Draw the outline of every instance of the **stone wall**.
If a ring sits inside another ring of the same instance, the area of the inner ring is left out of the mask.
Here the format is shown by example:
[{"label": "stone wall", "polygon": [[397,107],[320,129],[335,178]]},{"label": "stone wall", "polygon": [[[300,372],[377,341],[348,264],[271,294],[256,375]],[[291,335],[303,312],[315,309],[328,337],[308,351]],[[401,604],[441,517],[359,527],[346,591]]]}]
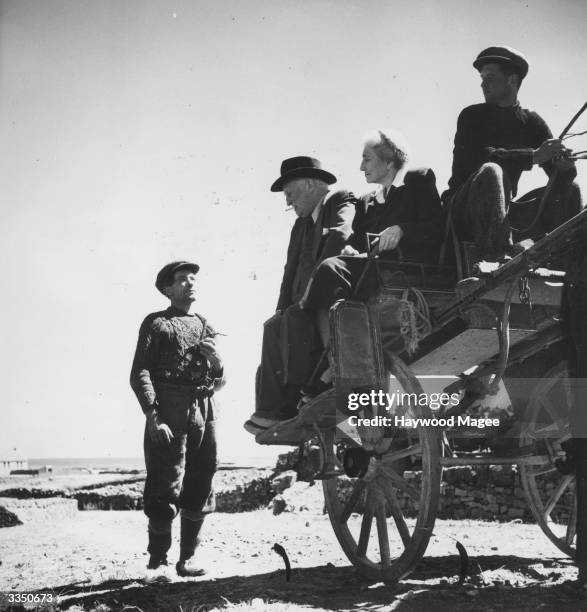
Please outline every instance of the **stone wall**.
[{"label": "stone wall", "polygon": [[[527,498],[523,488],[517,466],[478,466],[455,467],[444,469],[441,486],[438,518],[453,519],[461,519],[465,518],[504,521],[519,519],[525,522],[534,522]],[[549,498],[562,476],[555,471],[539,478],[541,496],[543,500]],[[573,497],[572,484],[563,495],[557,507],[559,512],[552,517],[558,522],[567,522]],[[405,513],[415,516],[416,510],[411,499],[402,493],[401,503]],[[421,476],[419,472],[405,473],[406,480],[419,484]]]},{"label": "stone wall", "polygon": [[[479,519],[506,522],[518,519],[530,523],[535,522],[522,484],[517,466],[495,466],[455,467],[444,469],[440,490],[438,518],[447,519]],[[570,485],[561,498],[556,510],[551,516],[556,522],[567,523],[574,493],[573,485]],[[541,497],[544,501],[551,496],[561,478],[557,471],[540,477],[539,481]],[[397,496],[405,516],[412,517],[417,516],[417,503],[405,493],[398,491]],[[404,472],[404,478],[418,490],[420,486],[421,471]],[[351,494],[352,480],[340,479],[339,490],[343,498]],[[363,512],[362,499],[355,505],[355,512]],[[283,507],[283,511],[295,508],[282,503],[279,495],[276,499]]]},{"label": "stone wall", "polygon": [[66,499],[61,497],[49,498],[30,498],[24,499],[4,497],[0,497],[0,505],[7,511],[14,514],[22,523],[26,523],[36,520],[46,521],[48,525],[54,519],[65,519],[74,516],[77,512],[77,501],[70,499]]},{"label": "stone wall", "polygon": [[[516,466],[451,467],[444,470],[440,493],[438,518],[461,519],[465,518],[506,521],[518,519],[527,522],[534,522]],[[321,486],[313,487],[305,499],[306,490],[310,485],[297,481],[293,471],[297,458],[297,450],[279,457],[276,468],[261,470],[240,470],[229,472],[219,472],[216,483],[217,493],[217,511],[233,513],[271,507],[277,512],[311,508],[315,510],[320,507]],[[73,497],[79,510],[143,510],[142,496],[144,480],[129,479],[97,488],[83,487],[74,491],[18,488],[2,491],[0,496],[14,499],[44,499],[52,497]],[[573,491],[569,486],[557,507],[559,514],[552,517],[558,522],[567,522],[572,501]],[[551,495],[561,477],[556,471],[540,478],[542,498],[546,499]],[[400,492],[398,498],[406,516],[415,516],[417,511],[416,503],[406,495]],[[421,473],[416,471],[404,473],[405,478],[419,488]],[[352,481],[341,479],[339,486],[341,491],[350,493]],[[361,503],[356,506],[356,511],[362,512]]]}]

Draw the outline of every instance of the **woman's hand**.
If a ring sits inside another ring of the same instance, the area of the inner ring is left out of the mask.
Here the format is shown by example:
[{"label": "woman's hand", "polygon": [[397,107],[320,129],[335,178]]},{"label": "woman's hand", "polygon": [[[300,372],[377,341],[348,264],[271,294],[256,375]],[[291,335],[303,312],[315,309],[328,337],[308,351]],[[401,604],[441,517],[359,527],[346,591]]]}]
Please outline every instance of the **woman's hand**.
[{"label": "woman's hand", "polygon": [[350,245],[346,245],[341,252],[340,256],[354,256],[359,255],[359,251]]},{"label": "woman's hand", "polygon": [[379,234],[378,250],[379,252],[388,250],[392,250],[396,248],[403,235],[403,231],[399,225],[395,225],[385,229],[384,231]]}]

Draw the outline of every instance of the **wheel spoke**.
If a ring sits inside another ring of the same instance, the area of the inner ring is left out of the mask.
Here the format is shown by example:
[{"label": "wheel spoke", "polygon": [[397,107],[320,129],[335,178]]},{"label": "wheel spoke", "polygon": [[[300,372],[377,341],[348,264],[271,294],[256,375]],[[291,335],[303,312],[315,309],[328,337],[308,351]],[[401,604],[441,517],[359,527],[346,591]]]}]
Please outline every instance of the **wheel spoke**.
[{"label": "wheel spoke", "polygon": [[545,465],[528,466],[532,468],[529,473],[532,477],[536,477],[548,474],[557,471],[556,467],[549,463],[547,463],[548,459],[545,457]]},{"label": "wheel spoke", "polygon": [[[551,387],[541,396],[539,404],[549,416],[552,420],[555,426],[564,428],[563,425],[568,419],[568,411],[561,412],[560,407],[559,409],[561,399],[560,395],[552,401],[548,393],[552,390],[552,384]],[[570,398],[568,385],[564,379],[557,379],[558,385],[562,384],[566,387],[563,389],[564,397],[569,407]]]},{"label": "wheel spoke", "polygon": [[391,563],[391,557],[390,552],[388,532],[386,519],[385,504],[381,503],[377,505],[376,512],[376,517],[378,536],[380,553],[381,555],[381,563],[383,567],[389,567]]},{"label": "wheel spoke", "polygon": [[411,498],[417,501],[420,499],[420,494],[418,490],[414,487],[406,482],[404,478],[389,466],[381,464],[381,469],[387,477],[391,479],[397,488],[408,494]]},{"label": "wheel spoke", "polygon": [[363,516],[357,550],[357,556],[360,558],[365,558],[369,541],[373,516],[373,508],[368,499]]},{"label": "wheel spoke", "polygon": [[542,438],[553,439],[559,438],[561,435],[560,427],[558,423],[553,423],[548,425],[534,430],[533,434],[533,438],[538,439]]},{"label": "wheel spoke", "polygon": [[353,489],[350,496],[345,504],[340,516],[340,520],[343,524],[347,522],[362,493],[365,488],[366,484],[364,480],[357,480],[354,485]]},{"label": "wheel spoke", "polygon": [[566,532],[566,541],[567,545],[571,545],[574,539],[576,533],[577,517],[577,501],[575,496],[572,504]]},{"label": "wheel spoke", "polygon": [[403,543],[404,547],[408,546],[411,540],[410,532],[404,518],[401,508],[394,491],[390,487],[381,486],[383,491],[389,508],[391,512]]},{"label": "wheel spoke", "polygon": [[551,513],[553,510],[556,504],[573,479],[573,475],[566,475],[563,479],[553,493],[551,497],[545,507],[543,515],[544,520],[548,521]]},{"label": "wheel spoke", "polygon": [[392,463],[398,460],[408,456],[417,455],[421,454],[422,450],[421,444],[417,443],[400,450],[387,453],[383,457],[382,461],[387,464]]}]

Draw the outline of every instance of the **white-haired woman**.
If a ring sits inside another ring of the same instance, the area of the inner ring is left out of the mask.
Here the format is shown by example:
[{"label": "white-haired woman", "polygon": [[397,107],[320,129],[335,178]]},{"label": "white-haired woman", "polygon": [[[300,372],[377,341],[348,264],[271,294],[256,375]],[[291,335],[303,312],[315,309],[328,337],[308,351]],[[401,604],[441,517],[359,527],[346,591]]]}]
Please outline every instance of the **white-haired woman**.
[{"label": "white-haired woman", "polygon": [[[437,263],[444,230],[443,212],[433,170],[425,168],[406,171],[408,151],[405,139],[398,130],[382,129],[369,132],[364,140],[361,167],[368,183],[377,185],[377,189],[359,199],[353,224],[353,234],[340,256],[326,259],[315,271],[300,305],[303,309],[316,311],[323,342],[328,343],[328,310],[337,300],[355,297],[366,297],[378,289],[378,277],[373,266],[363,275],[367,261],[366,254],[371,246],[375,249],[384,265],[387,260],[396,260],[399,251],[403,262],[428,263]],[[410,274],[410,270],[417,271],[418,267],[403,266],[401,278],[416,281]],[[321,379],[327,383],[329,376],[327,372]],[[357,283],[362,277],[361,286],[357,292]],[[396,185],[402,173],[403,183]],[[370,234],[370,244],[366,241]]]},{"label": "white-haired woman", "polygon": [[[360,198],[353,223],[353,234],[340,256],[325,260],[316,271],[302,302],[303,308],[316,310],[330,307],[337,299],[350,298],[365,265],[365,255],[368,249],[367,234],[374,235],[375,247],[382,260],[397,259],[396,251],[400,248],[403,262],[437,263],[444,230],[443,212],[433,170],[426,168],[406,170],[408,152],[404,137],[396,130],[387,129],[370,132],[364,140],[361,168],[368,183],[378,185],[377,189]],[[373,289],[374,275],[369,275],[363,294]],[[403,183],[397,186],[396,180],[401,172],[404,176]]]}]

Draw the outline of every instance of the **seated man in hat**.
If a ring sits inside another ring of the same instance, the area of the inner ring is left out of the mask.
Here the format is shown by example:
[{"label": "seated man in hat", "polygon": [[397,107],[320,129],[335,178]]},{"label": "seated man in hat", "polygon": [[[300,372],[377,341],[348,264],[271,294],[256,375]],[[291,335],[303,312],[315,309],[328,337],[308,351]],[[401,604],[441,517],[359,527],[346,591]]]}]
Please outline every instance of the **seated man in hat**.
[{"label": "seated man in hat", "polygon": [[518,92],[529,66],[525,58],[516,50],[506,47],[491,47],[482,51],[472,64],[480,73],[485,103],[469,106],[462,111],[458,119],[449,189],[443,195],[443,200],[449,207],[458,238],[476,242],[482,259],[495,261],[519,249],[514,246],[507,214],[511,199],[516,196],[520,173],[539,164],[549,176],[556,171],[551,201],[555,203],[547,206],[535,237],[552,229],[580,211],[581,197],[578,186],[572,182],[577,173],[573,162],[566,158],[570,152],[559,139],[554,139],[545,121],[535,112],[522,108],[518,101]]},{"label": "seated man in hat", "polygon": [[256,434],[281,421],[295,416],[301,388],[309,379],[319,357],[320,349],[314,314],[301,311],[298,304],[304,293],[308,282],[316,266],[326,258],[340,254],[351,234],[356,201],[352,193],[345,190],[330,191],[328,186],[336,182],[336,177],[322,168],[318,160],[310,157],[301,156],[287,159],[281,165],[281,175],[271,186],[271,192],[283,191],[287,205],[292,206],[297,216],[291,232],[276,314],[264,323],[261,363],[257,373],[256,390],[256,410],[244,426],[247,431]]},{"label": "seated man in hat", "polygon": [[[166,310],[148,315],[141,326],[130,378],[132,388],[146,417],[144,448],[147,473],[144,491],[144,511],[148,518],[148,535],[149,569],[154,570],[167,565],[167,555],[172,539],[172,522],[179,509],[181,516],[180,555],[176,570],[179,576],[196,576],[204,573],[201,568],[191,567],[187,563],[196,550],[204,517],[215,509],[212,480],[217,467],[217,457],[213,394],[223,383],[223,366],[215,344],[215,333],[202,316],[194,312],[195,293],[195,278],[200,266],[186,261],[177,261],[164,266],[157,275],[155,286],[171,302]],[[158,576],[150,575],[148,579],[156,580]]]}]

